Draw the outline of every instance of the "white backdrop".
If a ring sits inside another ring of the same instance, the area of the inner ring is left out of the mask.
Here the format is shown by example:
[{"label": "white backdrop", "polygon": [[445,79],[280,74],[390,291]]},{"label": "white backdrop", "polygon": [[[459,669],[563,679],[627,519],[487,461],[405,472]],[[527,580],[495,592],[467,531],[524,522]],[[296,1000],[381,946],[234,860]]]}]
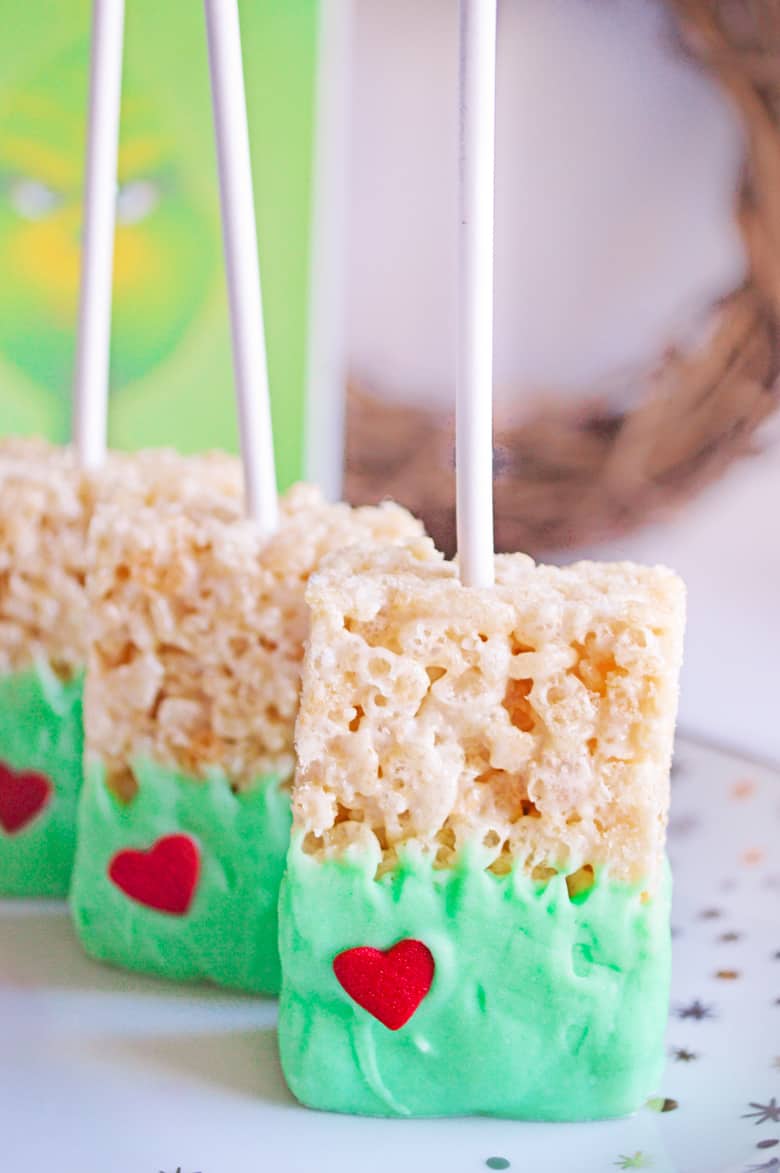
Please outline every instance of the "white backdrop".
[{"label": "white backdrop", "polygon": [[[742,150],[739,125],[718,90],[674,50],[661,5],[650,0],[504,0],[500,3],[496,202],[496,395],[499,406],[520,403],[550,386],[571,393],[658,354],[669,339],[690,337],[710,302],[739,283],[746,262],[732,212]],[[351,370],[395,398],[446,403],[454,379],[456,0],[354,0],[350,165],[347,204],[347,358]],[[589,553],[667,562],[687,578],[690,611],[681,721],[690,730],[780,761],[780,624],[776,618],[780,593],[780,455],[771,452],[733,473],[674,521]]]}]

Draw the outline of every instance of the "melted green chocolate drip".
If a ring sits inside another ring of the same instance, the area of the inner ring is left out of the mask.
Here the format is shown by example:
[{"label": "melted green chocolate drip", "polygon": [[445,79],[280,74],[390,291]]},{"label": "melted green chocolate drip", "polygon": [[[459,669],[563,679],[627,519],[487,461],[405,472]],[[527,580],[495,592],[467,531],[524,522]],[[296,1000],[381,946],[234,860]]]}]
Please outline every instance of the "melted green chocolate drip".
[{"label": "melted green chocolate drip", "polygon": [[[671,885],[668,868],[657,895],[643,903],[641,887],[616,883],[602,873],[588,893],[570,900],[563,875],[542,886],[519,872],[500,878],[467,863],[444,871],[407,859],[392,873],[375,880],[372,861],[356,858],[318,862],[305,854],[296,835],[290,850],[280,903],[280,944],[283,972],[279,1025],[282,1065],[291,1090],[305,1105],[334,1111],[385,1116],[480,1114],[555,1121],[616,1117],[636,1110],[655,1087],[662,1070],[670,972],[669,908]],[[332,972],[336,954],[364,944],[384,951],[403,938],[422,940],[434,954],[435,972],[431,989],[405,1027],[391,1032],[349,997]]]},{"label": "melted green chocolate drip", "polygon": [[[264,777],[241,793],[234,793],[225,777],[217,773],[204,782],[147,761],[135,761],[132,766],[140,788],[130,803],[122,803],[105,785],[105,768],[97,762],[87,768],[79,815],[79,840],[71,894],[71,908],[76,930],[87,952],[99,960],[172,979],[208,981],[257,992],[277,993],[280,982],[277,905],[291,822],[289,795],[277,777]],[[144,906],[128,898],[109,878],[109,866],[115,854],[125,849],[148,850],[161,837],[184,833],[194,838],[200,850],[200,873],[192,904],[185,916],[176,916]]]},{"label": "melted green chocolate drip", "polygon": [[67,893],[76,845],[76,808],[82,773],[83,730],[82,721],[83,673],[63,682],[44,661],[29,669],[0,676],[0,760],[17,771],[33,771],[45,775],[53,787],[52,796],[40,813],[18,831],[7,835],[0,826],[0,895],[28,896],[63,896]]}]

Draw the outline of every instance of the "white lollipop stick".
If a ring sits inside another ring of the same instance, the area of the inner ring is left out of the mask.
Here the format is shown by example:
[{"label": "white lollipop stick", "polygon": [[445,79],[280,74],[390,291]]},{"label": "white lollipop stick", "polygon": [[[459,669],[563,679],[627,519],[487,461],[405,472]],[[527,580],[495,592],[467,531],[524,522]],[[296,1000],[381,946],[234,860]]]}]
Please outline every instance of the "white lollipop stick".
[{"label": "white lollipop stick", "polygon": [[96,468],[104,461],[106,446],[114,238],[124,19],[124,0],[93,0],[91,58],[84,205],[84,222],[75,375],[72,433],[79,461],[84,468]]},{"label": "white lollipop stick", "polygon": [[345,447],[346,336],[344,287],[347,228],[346,219],[349,155],[349,107],[353,0],[320,0],[318,20],[313,205],[311,236],[310,288],[306,386],[304,466],[306,478],[321,487],[327,499],[335,501],[342,497]]},{"label": "white lollipop stick", "polygon": [[221,199],[222,226],[231,323],[233,359],[247,512],[263,533],[272,533],[279,521],[264,326],[238,10],[236,0],[205,0],[208,46]]},{"label": "white lollipop stick", "polygon": [[496,0],[460,0],[460,47],[459,98],[460,122],[459,167],[458,287],[456,431],[457,537],[460,574],[463,585],[484,587],[494,585],[492,429],[493,261],[496,32]]}]

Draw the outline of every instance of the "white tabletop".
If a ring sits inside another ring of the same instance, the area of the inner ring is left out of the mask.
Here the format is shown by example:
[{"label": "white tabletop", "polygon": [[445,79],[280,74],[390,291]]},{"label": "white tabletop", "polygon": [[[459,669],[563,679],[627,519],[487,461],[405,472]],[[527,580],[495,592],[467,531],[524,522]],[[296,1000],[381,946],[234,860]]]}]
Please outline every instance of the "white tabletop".
[{"label": "white tabletop", "polygon": [[676,932],[669,1063],[655,1102],[627,1120],[580,1125],[542,1125],[483,1119],[440,1121],[379,1121],[314,1113],[297,1106],[284,1086],[275,1050],[275,1003],[203,988],[182,988],[100,967],[81,955],[61,904],[0,901],[0,1169],[19,1173],[331,1173],[485,1173],[490,1158],[502,1158],[513,1173],[602,1173],[619,1168],[645,1168],[657,1173],[742,1173],[747,1169],[778,1169],[770,1163],[780,1152],[780,940],[777,915],[780,880],[776,849],[780,811],[780,776],[685,743],[678,754],[671,842],[676,881],[673,919]]}]

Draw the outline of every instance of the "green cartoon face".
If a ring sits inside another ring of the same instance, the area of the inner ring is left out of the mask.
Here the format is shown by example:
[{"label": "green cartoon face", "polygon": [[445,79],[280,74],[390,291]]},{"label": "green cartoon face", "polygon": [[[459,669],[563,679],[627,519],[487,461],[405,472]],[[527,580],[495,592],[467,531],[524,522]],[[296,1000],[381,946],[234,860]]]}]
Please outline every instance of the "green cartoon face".
[{"label": "green cartoon face", "polygon": [[[88,45],[79,44],[0,101],[0,252],[4,278],[0,288],[0,352],[41,385],[56,394],[67,411],[73,372],[80,264],[81,200],[86,123]],[[164,111],[126,75],[124,79],[114,266],[111,371],[112,391],[141,377],[174,349],[205,297],[219,251],[214,221],[198,197],[198,182],[191,182],[176,155],[176,144],[164,128]]]}]

